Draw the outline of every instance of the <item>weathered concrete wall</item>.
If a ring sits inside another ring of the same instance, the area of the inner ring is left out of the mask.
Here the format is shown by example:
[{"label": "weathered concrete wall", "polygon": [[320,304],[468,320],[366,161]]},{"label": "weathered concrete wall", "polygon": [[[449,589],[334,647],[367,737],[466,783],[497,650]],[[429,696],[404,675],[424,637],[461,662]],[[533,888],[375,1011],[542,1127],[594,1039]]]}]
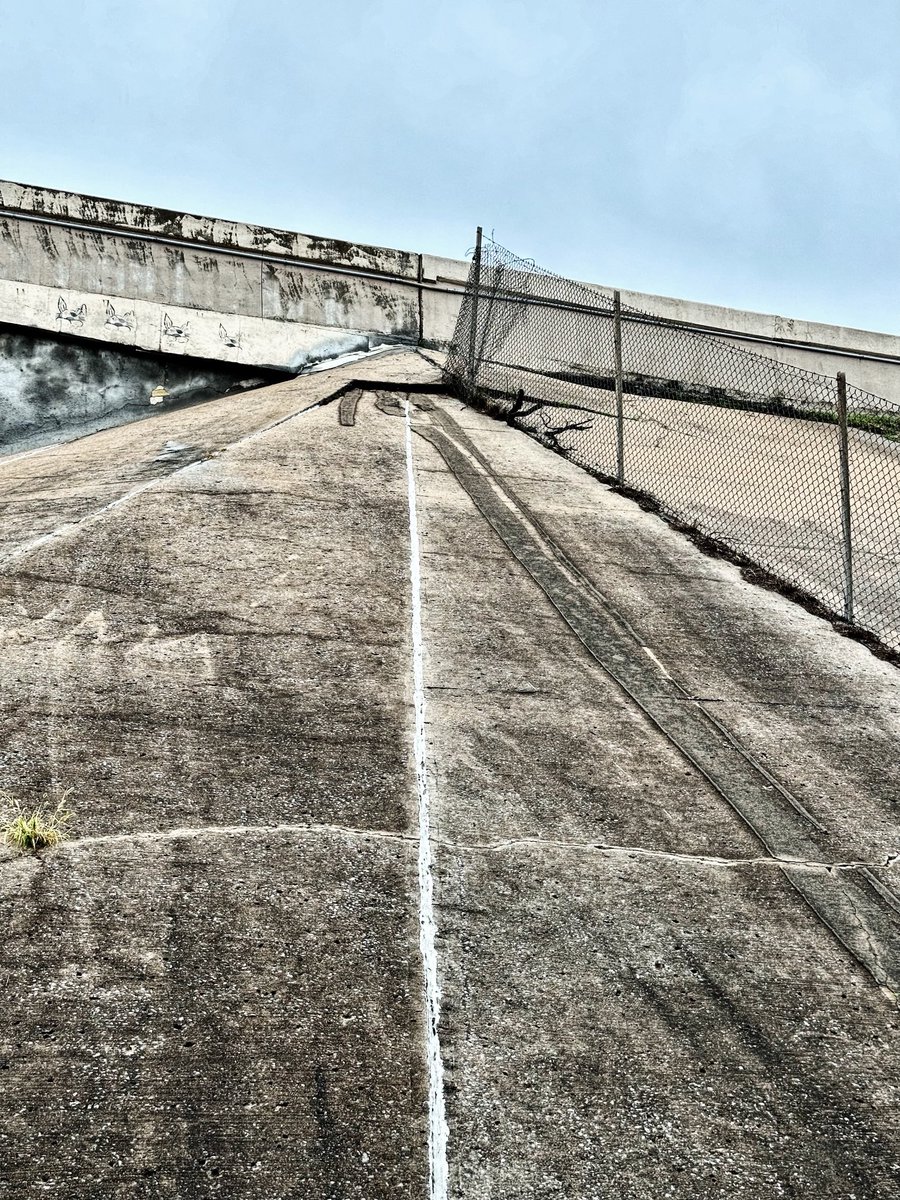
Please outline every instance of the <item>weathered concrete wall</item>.
[{"label": "weathered concrete wall", "polygon": [[[0,279],[0,322],[48,332],[61,332],[106,343],[179,356],[213,359],[247,366],[294,370],[332,350],[367,347],[373,336],[382,340],[416,341],[414,334],[403,334],[400,328],[367,332],[347,325],[349,299],[345,294],[343,307],[334,302],[332,323],[315,326],[285,319],[253,317],[219,308],[202,308],[125,296],[109,291],[101,293]],[[225,304],[227,298],[219,296],[216,302]]]},{"label": "weathered concrete wall", "polygon": [[[0,181],[0,322],[195,357],[298,370],[310,358],[329,352],[336,336],[357,339],[368,337],[440,347],[451,338],[469,268],[468,262],[408,251],[377,247]],[[843,369],[853,384],[891,399],[900,399],[900,337],[623,290],[623,301],[640,309],[731,336],[746,347],[781,361],[832,376]],[[591,285],[608,294],[609,286]]]},{"label": "weathered concrete wall", "polygon": [[6,328],[0,330],[0,447],[16,449],[23,439],[40,440],[46,435],[69,431],[113,418],[117,423],[147,415],[151,391],[161,385],[169,392],[166,403],[204,400],[246,387],[274,381],[273,372],[258,372],[250,378],[246,368],[229,364],[180,359],[172,356],[144,355],[116,347]]},{"label": "weathered concrete wall", "polygon": [[37,329],[54,330],[147,349],[247,364],[296,368],[334,342],[334,330],[409,343],[445,341],[452,331],[461,292],[453,276],[464,279],[468,266],[409,252],[370,247],[12,184],[0,183],[0,320]]},{"label": "weathered concrete wall", "polygon": [[205,245],[283,255],[312,262],[359,268],[377,273],[395,275],[414,281],[417,277],[416,255],[408,251],[394,250],[212,218],[180,213],[170,210],[0,180],[0,208],[40,218],[71,221],[158,238],[173,238]]},{"label": "weathered concrete wall", "polygon": [[[232,254],[217,248],[206,249],[68,227],[3,218],[4,275],[11,281],[38,284],[48,289],[140,300],[181,308],[217,311],[235,316],[348,328],[355,325],[412,338],[419,336],[416,289],[407,282],[403,291],[375,278],[302,271],[298,265]],[[355,314],[366,314],[361,322]]]},{"label": "weathered concrete wall", "polygon": [[623,303],[663,317],[685,323],[700,330],[724,334],[747,350],[833,378],[838,371],[844,371],[851,384],[892,400],[900,400],[900,336],[741,310],[630,291],[621,291]]}]

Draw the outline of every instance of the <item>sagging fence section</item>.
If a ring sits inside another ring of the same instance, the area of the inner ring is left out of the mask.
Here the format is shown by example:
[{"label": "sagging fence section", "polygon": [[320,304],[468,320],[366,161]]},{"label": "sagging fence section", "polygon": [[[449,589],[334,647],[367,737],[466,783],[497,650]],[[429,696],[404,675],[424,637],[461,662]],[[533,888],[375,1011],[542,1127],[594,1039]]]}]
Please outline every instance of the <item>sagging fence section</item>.
[{"label": "sagging fence section", "polygon": [[885,646],[900,653],[900,404],[853,387],[840,375],[833,379],[744,349],[726,339],[623,305],[618,296],[543,271],[480,235],[446,368],[447,380],[466,400],[495,414],[602,478],[648,497],[666,514],[816,600],[832,615],[875,635]]}]

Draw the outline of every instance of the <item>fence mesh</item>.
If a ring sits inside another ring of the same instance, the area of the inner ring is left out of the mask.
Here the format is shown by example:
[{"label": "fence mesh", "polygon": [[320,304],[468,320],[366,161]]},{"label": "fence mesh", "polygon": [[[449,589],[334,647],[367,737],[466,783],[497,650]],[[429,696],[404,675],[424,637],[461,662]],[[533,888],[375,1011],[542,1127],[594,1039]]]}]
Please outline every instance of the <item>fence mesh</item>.
[{"label": "fence mesh", "polygon": [[887,647],[900,652],[900,405],[847,384],[845,424],[839,420],[839,381],[747,350],[723,338],[621,304],[608,294],[542,270],[488,240],[473,262],[447,362],[447,379],[464,398],[490,410],[582,467],[652,498],[661,510],[817,600],[834,615],[875,634]]}]

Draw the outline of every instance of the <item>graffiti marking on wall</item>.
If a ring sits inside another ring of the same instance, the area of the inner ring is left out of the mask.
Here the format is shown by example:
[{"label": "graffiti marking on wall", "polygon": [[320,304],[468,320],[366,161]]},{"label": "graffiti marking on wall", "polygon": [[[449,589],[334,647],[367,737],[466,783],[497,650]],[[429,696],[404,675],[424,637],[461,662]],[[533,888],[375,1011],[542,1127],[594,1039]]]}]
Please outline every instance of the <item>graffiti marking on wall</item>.
[{"label": "graffiti marking on wall", "polygon": [[229,334],[221,322],[219,325],[219,336],[226,347],[241,348],[241,334]]},{"label": "graffiti marking on wall", "polygon": [[182,325],[176,325],[166,312],[163,321],[163,335],[177,341],[185,341],[189,339],[190,335],[189,331],[190,325],[190,321],[186,322]]},{"label": "graffiti marking on wall", "polygon": [[69,308],[67,301],[61,295],[58,299],[57,310],[57,320],[65,321],[72,326],[82,327],[87,311],[87,307],[84,302],[76,309]]},{"label": "graffiti marking on wall", "polygon": [[104,301],[107,314],[105,324],[117,328],[122,328],[131,330],[135,328],[135,314],[133,310],[130,310],[121,314],[117,314],[116,309],[108,299]]}]

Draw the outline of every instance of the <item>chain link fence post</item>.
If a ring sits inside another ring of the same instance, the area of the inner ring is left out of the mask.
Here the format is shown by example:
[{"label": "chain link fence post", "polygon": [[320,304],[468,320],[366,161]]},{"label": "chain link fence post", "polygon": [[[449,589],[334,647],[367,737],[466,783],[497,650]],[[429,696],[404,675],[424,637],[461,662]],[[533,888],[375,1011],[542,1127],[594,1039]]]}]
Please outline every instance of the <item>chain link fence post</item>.
[{"label": "chain link fence post", "polygon": [[844,590],[844,617],[849,622],[854,622],[853,569],[851,519],[847,399],[846,377],[844,372],[837,372],[837,412],[839,439],[841,511]]},{"label": "chain link fence post", "polygon": [[[876,395],[838,378],[749,350],[738,338],[637,309],[613,289],[601,290],[547,272],[486,238],[478,239],[443,376],[464,400],[477,395],[485,410],[608,483],[646,498],[656,510],[711,542],[713,548],[759,567],[803,602],[823,604],[834,619],[871,632],[900,662],[900,400]],[[849,453],[849,426],[854,427],[852,474]],[[626,321],[628,372],[624,363]],[[626,387],[630,411],[623,413]]]},{"label": "chain link fence post", "polygon": [[474,395],[476,384],[478,363],[477,354],[477,327],[481,266],[483,230],[481,226],[477,227],[474,264],[469,355],[469,381],[470,394]]},{"label": "chain link fence post", "polygon": [[616,290],[613,297],[614,349],[616,412],[616,477],[619,484],[623,485],[625,480],[624,463],[624,424],[623,393],[624,387],[622,357],[622,338],[621,299],[620,292]]}]

